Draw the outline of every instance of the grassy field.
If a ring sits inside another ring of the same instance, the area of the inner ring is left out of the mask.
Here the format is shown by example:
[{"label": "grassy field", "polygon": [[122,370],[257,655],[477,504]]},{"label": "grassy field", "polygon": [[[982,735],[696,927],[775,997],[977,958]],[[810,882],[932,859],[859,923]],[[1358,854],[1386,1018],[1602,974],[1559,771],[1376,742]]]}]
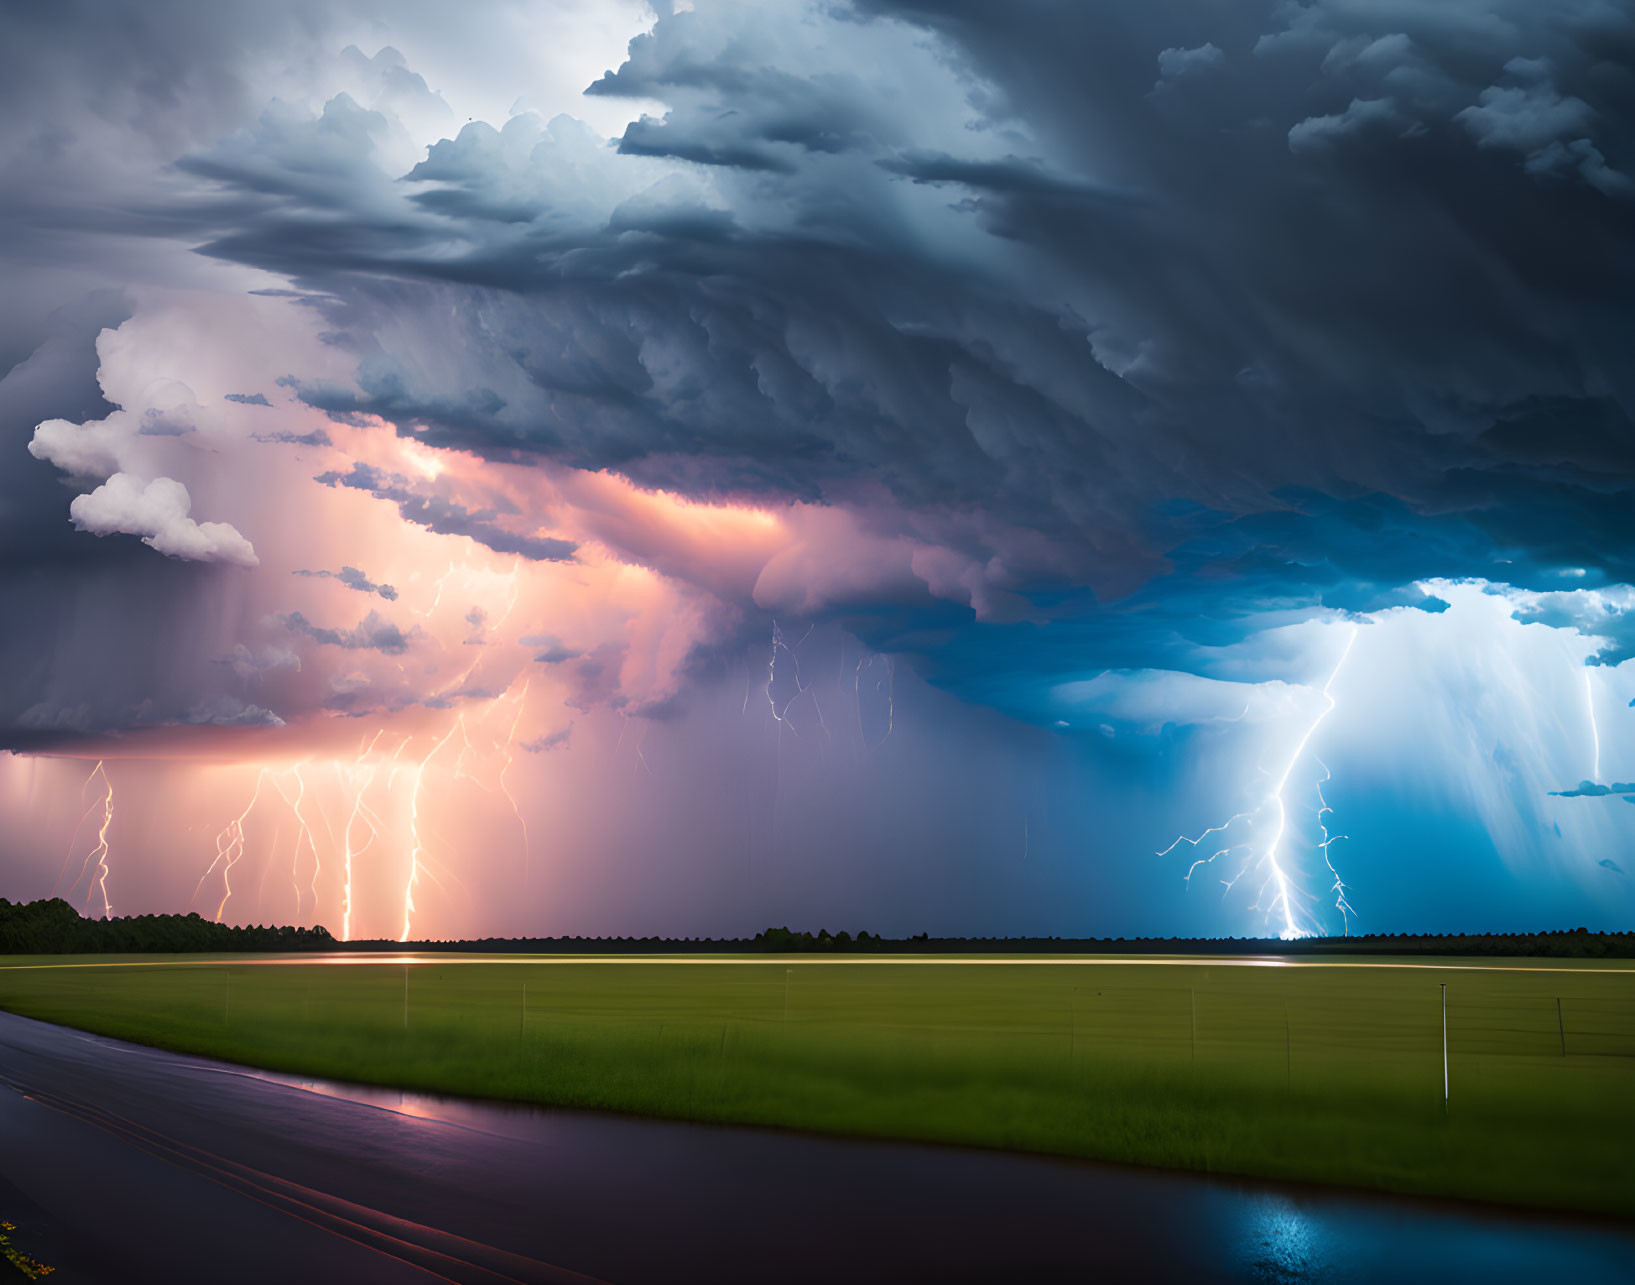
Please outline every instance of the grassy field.
[{"label": "grassy field", "polygon": [[[312,964],[218,959],[13,958],[0,966],[0,1008],[113,1036],[279,1070],[431,1091],[686,1118],[1027,1150],[1155,1165],[1567,1208],[1635,1218],[1635,974],[1629,966],[1414,960],[1419,966],[1239,966],[1205,960],[1172,962],[740,959],[632,960],[426,956],[423,963]],[[1440,983],[1447,982],[1451,1099],[1444,1113]]]}]

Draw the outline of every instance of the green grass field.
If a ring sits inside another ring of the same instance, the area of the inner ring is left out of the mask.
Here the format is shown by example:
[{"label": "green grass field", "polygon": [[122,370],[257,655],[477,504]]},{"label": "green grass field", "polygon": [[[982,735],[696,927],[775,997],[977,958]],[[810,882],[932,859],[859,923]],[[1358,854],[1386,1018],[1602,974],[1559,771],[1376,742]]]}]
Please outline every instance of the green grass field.
[{"label": "green grass field", "polygon": [[[0,1008],[113,1036],[289,1072],[430,1091],[675,1117],[964,1144],[1635,1216],[1635,974],[1629,965],[1476,960],[1411,961],[1421,966],[1236,966],[1219,962],[973,961],[771,958],[628,961],[429,956],[424,964],[314,964],[215,959],[15,958],[0,966]],[[1448,983],[1451,1102],[1444,1115],[1439,982]]]}]

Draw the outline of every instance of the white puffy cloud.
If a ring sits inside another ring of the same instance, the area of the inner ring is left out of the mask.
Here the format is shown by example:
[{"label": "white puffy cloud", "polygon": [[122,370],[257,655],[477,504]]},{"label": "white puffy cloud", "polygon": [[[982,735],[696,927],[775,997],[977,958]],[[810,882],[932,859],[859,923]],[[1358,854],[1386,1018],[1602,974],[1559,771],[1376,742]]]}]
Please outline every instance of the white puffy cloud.
[{"label": "white puffy cloud", "polygon": [[139,536],[149,546],[166,555],[188,561],[226,562],[248,567],[260,564],[251,543],[230,524],[215,522],[198,523],[189,516],[191,500],[184,484],[164,476],[147,482],[120,471],[90,493],[76,497],[70,505],[70,517],[77,528],[100,536],[119,533]]},{"label": "white puffy cloud", "polygon": [[129,436],[123,429],[107,420],[77,424],[61,419],[50,419],[38,424],[27,449],[33,457],[50,463],[66,472],[79,476],[105,477],[119,470],[122,462],[121,450]]}]

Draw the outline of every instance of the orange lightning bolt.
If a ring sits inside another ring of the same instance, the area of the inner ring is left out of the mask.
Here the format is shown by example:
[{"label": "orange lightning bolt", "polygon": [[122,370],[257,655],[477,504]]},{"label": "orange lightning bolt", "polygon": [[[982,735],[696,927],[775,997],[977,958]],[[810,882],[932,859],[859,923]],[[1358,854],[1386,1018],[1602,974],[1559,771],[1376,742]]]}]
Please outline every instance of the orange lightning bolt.
[{"label": "orange lightning bolt", "polygon": [[196,898],[206,878],[220,866],[223,873],[224,891],[215,916],[218,923],[222,920],[226,902],[232,894],[230,882],[231,868],[244,856],[245,846],[244,823],[254,808],[270,769],[263,767],[259,772],[251,800],[243,811],[216,835],[217,852],[214,860],[201,877],[194,894]]}]

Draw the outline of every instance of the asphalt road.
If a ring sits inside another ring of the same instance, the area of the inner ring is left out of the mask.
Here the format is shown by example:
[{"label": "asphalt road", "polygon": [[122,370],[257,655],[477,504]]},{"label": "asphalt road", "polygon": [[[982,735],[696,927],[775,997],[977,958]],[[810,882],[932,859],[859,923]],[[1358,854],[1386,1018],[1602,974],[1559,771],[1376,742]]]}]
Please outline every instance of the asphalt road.
[{"label": "asphalt road", "polygon": [[1635,1229],[1473,1210],[1467,1207],[1310,1191],[975,1151],[862,1142],[460,1102],[298,1080],[147,1049],[0,1013],[0,1217],[18,1224],[17,1244],[58,1269],[51,1284],[255,1285],[260,1282],[573,1282],[1217,1280],[1312,1281],[1635,1281]]}]

